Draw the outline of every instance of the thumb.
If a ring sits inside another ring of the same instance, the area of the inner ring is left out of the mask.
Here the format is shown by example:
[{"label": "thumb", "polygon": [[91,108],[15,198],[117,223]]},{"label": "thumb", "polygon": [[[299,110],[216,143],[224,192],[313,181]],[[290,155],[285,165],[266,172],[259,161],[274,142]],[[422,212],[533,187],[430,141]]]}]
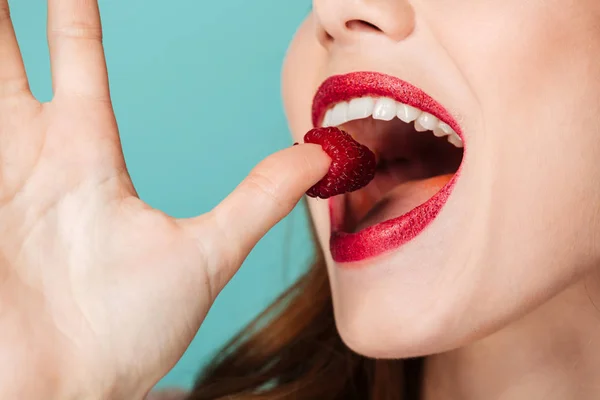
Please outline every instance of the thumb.
[{"label": "thumb", "polygon": [[268,157],[258,164],[233,192],[208,214],[186,221],[188,226],[196,238],[201,243],[207,259],[208,276],[214,293],[218,293],[234,274],[255,245],[271,228],[292,211],[307,190],[325,176],[328,170],[331,160],[318,144],[301,144],[278,152]]}]

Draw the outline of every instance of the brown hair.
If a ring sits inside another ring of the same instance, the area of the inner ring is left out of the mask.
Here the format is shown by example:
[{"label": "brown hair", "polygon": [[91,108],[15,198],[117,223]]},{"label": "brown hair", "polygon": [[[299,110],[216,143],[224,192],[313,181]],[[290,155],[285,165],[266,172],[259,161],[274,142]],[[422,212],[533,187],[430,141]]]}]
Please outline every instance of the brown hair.
[{"label": "brown hair", "polygon": [[417,360],[374,360],[356,354],[343,343],[335,325],[330,287],[323,257],[319,256],[316,262],[302,278],[282,295],[253,322],[227,345],[207,367],[197,381],[189,400],[273,400],[277,399],[320,400],[418,400],[421,361]]}]

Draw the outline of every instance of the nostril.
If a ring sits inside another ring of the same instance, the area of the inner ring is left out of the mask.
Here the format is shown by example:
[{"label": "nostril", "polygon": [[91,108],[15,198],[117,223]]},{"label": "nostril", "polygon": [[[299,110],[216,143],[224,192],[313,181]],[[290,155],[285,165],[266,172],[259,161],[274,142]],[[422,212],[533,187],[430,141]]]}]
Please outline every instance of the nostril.
[{"label": "nostril", "polygon": [[377,33],[381,33],[382,29],[373,24],[363,20],[353,20],[346,22],[346,28],[349,30],[366,32]]}]

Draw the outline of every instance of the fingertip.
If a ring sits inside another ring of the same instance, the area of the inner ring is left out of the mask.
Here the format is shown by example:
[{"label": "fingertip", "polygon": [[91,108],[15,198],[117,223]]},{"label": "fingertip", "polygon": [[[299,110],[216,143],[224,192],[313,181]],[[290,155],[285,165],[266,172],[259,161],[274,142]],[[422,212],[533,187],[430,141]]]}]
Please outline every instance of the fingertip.
[{"label": "fingertip", "polygon": [[302,144],[295,143],[291,150],[303,158],[307,167],[306,171],[311,175],[307,178],[311,180],[318,180],[324,177],[328,171],[332,161],[329,155],[324,151],[320,145],[309,143],[300,143]]}]

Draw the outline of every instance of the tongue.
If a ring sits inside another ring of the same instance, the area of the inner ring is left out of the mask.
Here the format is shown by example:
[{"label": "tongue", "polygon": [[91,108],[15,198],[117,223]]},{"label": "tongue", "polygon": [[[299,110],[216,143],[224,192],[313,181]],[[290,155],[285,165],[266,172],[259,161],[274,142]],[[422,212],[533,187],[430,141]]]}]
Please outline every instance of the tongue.
[{"label": "tongue", "polygon": [[365,217],[361,219],[353,230],[357,232],[363,229],[400,216],[410,211],[414,208],[424,203],[432,197],[449,182],[454,174],[447,174],[426,179],[409,181],[401,184],[390,191],[369,210]]}]

